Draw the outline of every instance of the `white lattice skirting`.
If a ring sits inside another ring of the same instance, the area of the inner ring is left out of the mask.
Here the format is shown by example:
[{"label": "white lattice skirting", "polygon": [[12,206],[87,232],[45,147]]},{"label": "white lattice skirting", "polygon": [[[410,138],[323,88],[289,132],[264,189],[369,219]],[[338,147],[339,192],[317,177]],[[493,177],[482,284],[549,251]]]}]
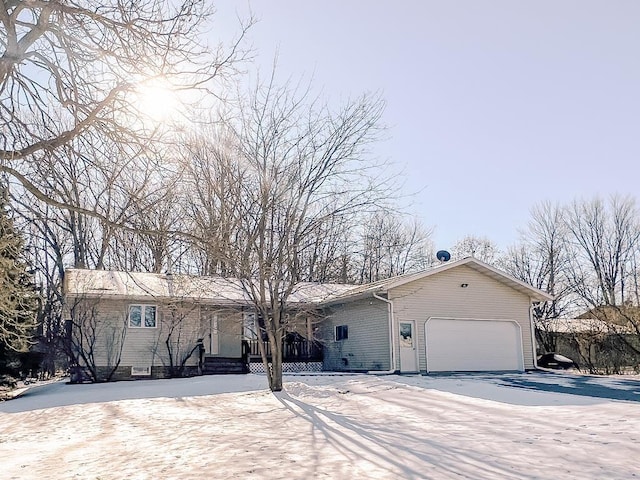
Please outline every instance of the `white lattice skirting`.
[{"label": "white lattice skirting", "polygon": [[[290,363],[283,363],[283,372],[286,373],[311,372],[322,372],[322,362],[292,362]],[[249,364],[249,369],[251,373],[257,373],[264,374],[265,370],[262,362],[253,362]]]}]

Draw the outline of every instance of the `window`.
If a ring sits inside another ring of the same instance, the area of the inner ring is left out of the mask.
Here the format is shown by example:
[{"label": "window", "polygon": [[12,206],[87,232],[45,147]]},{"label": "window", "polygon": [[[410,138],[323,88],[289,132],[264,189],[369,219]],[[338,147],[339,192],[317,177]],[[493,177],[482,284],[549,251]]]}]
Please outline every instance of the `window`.
[{"label": "window", "polygon": [[338,341],[348,339],[348,326],[346,325],[335,326],[335,340]]},{"label": "window", "polygon": [[129,327],[136,328],[156,328],[156,306],[152,305],[129,305]]},{"label": "window", "polygon": [[243,335],[244,339],[249,340],[257,340],[257,335],[255,321],[255,313],[245,313],[243,317]]},{"label": "window", "polygon": [[413,348],[413,336],[412,332],[413,328],[413,323],[409,322],[400,322],[399,324],[400,336],[399,341],[400,347],[405,348]]},{"label": "window", "polygon": [[151,374],[151,367],[149,366],[143,366],[145,367],[137,366],[132,366],[131,369],[131,376],[150,376]]}]

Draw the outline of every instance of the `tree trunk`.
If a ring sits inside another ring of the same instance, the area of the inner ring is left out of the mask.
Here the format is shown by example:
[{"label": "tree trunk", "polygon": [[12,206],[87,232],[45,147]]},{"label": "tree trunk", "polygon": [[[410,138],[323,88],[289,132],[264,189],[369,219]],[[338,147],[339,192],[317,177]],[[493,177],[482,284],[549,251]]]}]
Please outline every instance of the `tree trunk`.
[{"label": "tree trunk", "polygon": [[272,361],[271,368],[268,372],[269,385],[271,392],[277,392],[282,391],[283,387],[282,356],[282,342],[278,342],[278,345],[271,345],[272,353]]},{"label": "tree trunk", "polygon": [[[283,340],[281,330],[276,328],[270,329],[276,325],[267,325],[267,334],[271,352],[271,364],[270,366],[266,364],[266,356],[263,356],[263,363],[265,363],[265,369],[268,379],[270,390],[273,392],[281,391],[283,389],[282,370],[283,348]],[[273,322],[273,318],[268,321]]]}]

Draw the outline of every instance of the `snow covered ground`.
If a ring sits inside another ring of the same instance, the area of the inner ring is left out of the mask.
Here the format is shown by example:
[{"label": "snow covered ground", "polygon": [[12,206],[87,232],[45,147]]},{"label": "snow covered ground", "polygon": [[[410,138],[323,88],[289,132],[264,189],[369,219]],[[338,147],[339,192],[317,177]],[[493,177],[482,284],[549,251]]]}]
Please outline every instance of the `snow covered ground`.
[{"label": "snow covered ground", "polygon": [[268,479],[359,478],[580,479],[628,479],[640,476],[640,381],[535,373],[518,375],[395,376],[343,375],[285,376],[285,392],[270,394],[266,388],[266,377],[257,375],[200,377],[174,380],[125,382],[96,385],[68,385],[63,383],[34,387],[22,397],[0,404],[0,477],[4,479]]}]

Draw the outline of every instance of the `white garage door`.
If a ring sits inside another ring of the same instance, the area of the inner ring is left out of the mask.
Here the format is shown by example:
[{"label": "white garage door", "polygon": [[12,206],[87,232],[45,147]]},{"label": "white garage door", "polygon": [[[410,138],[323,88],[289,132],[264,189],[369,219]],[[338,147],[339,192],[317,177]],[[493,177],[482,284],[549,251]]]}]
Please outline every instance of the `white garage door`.
[{"label": "white garage door", "polygon": [[508,371],[513,370],[520,371],[524,369],[523,361],[521,332],[518,323],[511,321],[489,320],[445,319],[434,318],[427,320],[425,326],[425,337],[427,368],[427,372],[450,371]]}]

